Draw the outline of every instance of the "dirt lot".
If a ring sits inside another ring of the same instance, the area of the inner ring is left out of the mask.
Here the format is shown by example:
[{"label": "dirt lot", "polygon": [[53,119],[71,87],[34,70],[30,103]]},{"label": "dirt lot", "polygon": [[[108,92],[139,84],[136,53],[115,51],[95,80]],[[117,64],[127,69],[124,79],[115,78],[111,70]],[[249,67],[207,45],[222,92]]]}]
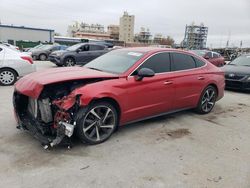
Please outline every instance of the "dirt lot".
[{"label": "dirt lot", "polygon": [[[224,98],[218,102],[214,110],[210,114],[201,116],[189,111],[166,116],[149,120],[123,127],[106,142],[95,146],[84,145],[75,139],[73,148],[69,150],[63,147],[48,151],[43,150],[38,141],[25,132],[20,131],[15,128],[16,124],[14,119],[11,99],[12,97],[13,87],[0,87],[0,181],[1,187],[21,187],[26,188],[33,187],[74,187],[85,188],[89,187],[108,188],[114,187],[163,188],[169,187],[174,188],[206,188],[214,187],[223,188],[250,188],[250,94],[226,91]],[[37,63],[39,69],[48,68],[54,66],[48,62]]]}]

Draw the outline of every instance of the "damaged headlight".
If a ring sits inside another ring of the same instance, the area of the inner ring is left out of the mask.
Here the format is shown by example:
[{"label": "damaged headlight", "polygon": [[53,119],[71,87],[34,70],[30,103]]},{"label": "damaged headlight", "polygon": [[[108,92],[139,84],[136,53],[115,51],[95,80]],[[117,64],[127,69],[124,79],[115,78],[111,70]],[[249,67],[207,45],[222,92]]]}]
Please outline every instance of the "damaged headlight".
[{"label": "damaged headlight", "polygon": [[65,122],[60,122],[60,125],[63,125],[65,128],[65,135],[69,137],[71,137],[72,136],[74,131],[75,125],[70,124]]}]

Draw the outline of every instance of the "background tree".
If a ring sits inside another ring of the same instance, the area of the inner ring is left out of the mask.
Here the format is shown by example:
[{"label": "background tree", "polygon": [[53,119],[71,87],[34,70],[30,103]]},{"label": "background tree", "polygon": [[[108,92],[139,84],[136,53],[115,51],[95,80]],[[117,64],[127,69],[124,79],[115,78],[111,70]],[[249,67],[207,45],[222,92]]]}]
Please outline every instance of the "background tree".
[{"label": "background tree", "polygon": [[169,36],[166,37],[168,38],[164,38],[160,41],[160,45],[168,45],[173,46],[175,42],[173,38]]}]

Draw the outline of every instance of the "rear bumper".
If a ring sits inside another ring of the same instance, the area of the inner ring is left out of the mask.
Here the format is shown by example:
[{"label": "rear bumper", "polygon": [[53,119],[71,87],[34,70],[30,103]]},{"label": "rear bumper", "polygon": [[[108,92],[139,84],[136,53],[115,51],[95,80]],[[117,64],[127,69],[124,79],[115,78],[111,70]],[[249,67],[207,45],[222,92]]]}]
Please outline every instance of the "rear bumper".
[{"label": "rear bumper", "polygon": [[230,89],[243,90],[250,91],[250,82],[241,81],[231,80],[226,80],[226,89]]},{"label": "rear bumper", "polygon": [[19,77],[23,77],[24,76],[31,73],[36,72],[37,68],[36,70],[36,65],[34,64],[29,65],[31,64],[28,65],[30,66],[25,66],[27,67],[23,68],[16,69],[18,73]]}]

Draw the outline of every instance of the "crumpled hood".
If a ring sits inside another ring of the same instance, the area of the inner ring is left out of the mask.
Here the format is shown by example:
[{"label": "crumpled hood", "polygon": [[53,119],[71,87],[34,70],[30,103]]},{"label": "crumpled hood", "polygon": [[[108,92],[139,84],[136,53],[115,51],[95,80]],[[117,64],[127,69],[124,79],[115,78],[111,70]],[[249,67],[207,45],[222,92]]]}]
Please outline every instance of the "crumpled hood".
[{"label": "crumpled hood", "polygon": [[29,74],[29,75],[25,76],[16,82],[15,87],[16,91],[25,95],[29,96],[33,98],[38,98],[45,85],[67,81],[86,79],[101,78],[116,78],[120,77],[118,75],[94,70],[82,67],[67,67],[65,68],[54,68]]}]

